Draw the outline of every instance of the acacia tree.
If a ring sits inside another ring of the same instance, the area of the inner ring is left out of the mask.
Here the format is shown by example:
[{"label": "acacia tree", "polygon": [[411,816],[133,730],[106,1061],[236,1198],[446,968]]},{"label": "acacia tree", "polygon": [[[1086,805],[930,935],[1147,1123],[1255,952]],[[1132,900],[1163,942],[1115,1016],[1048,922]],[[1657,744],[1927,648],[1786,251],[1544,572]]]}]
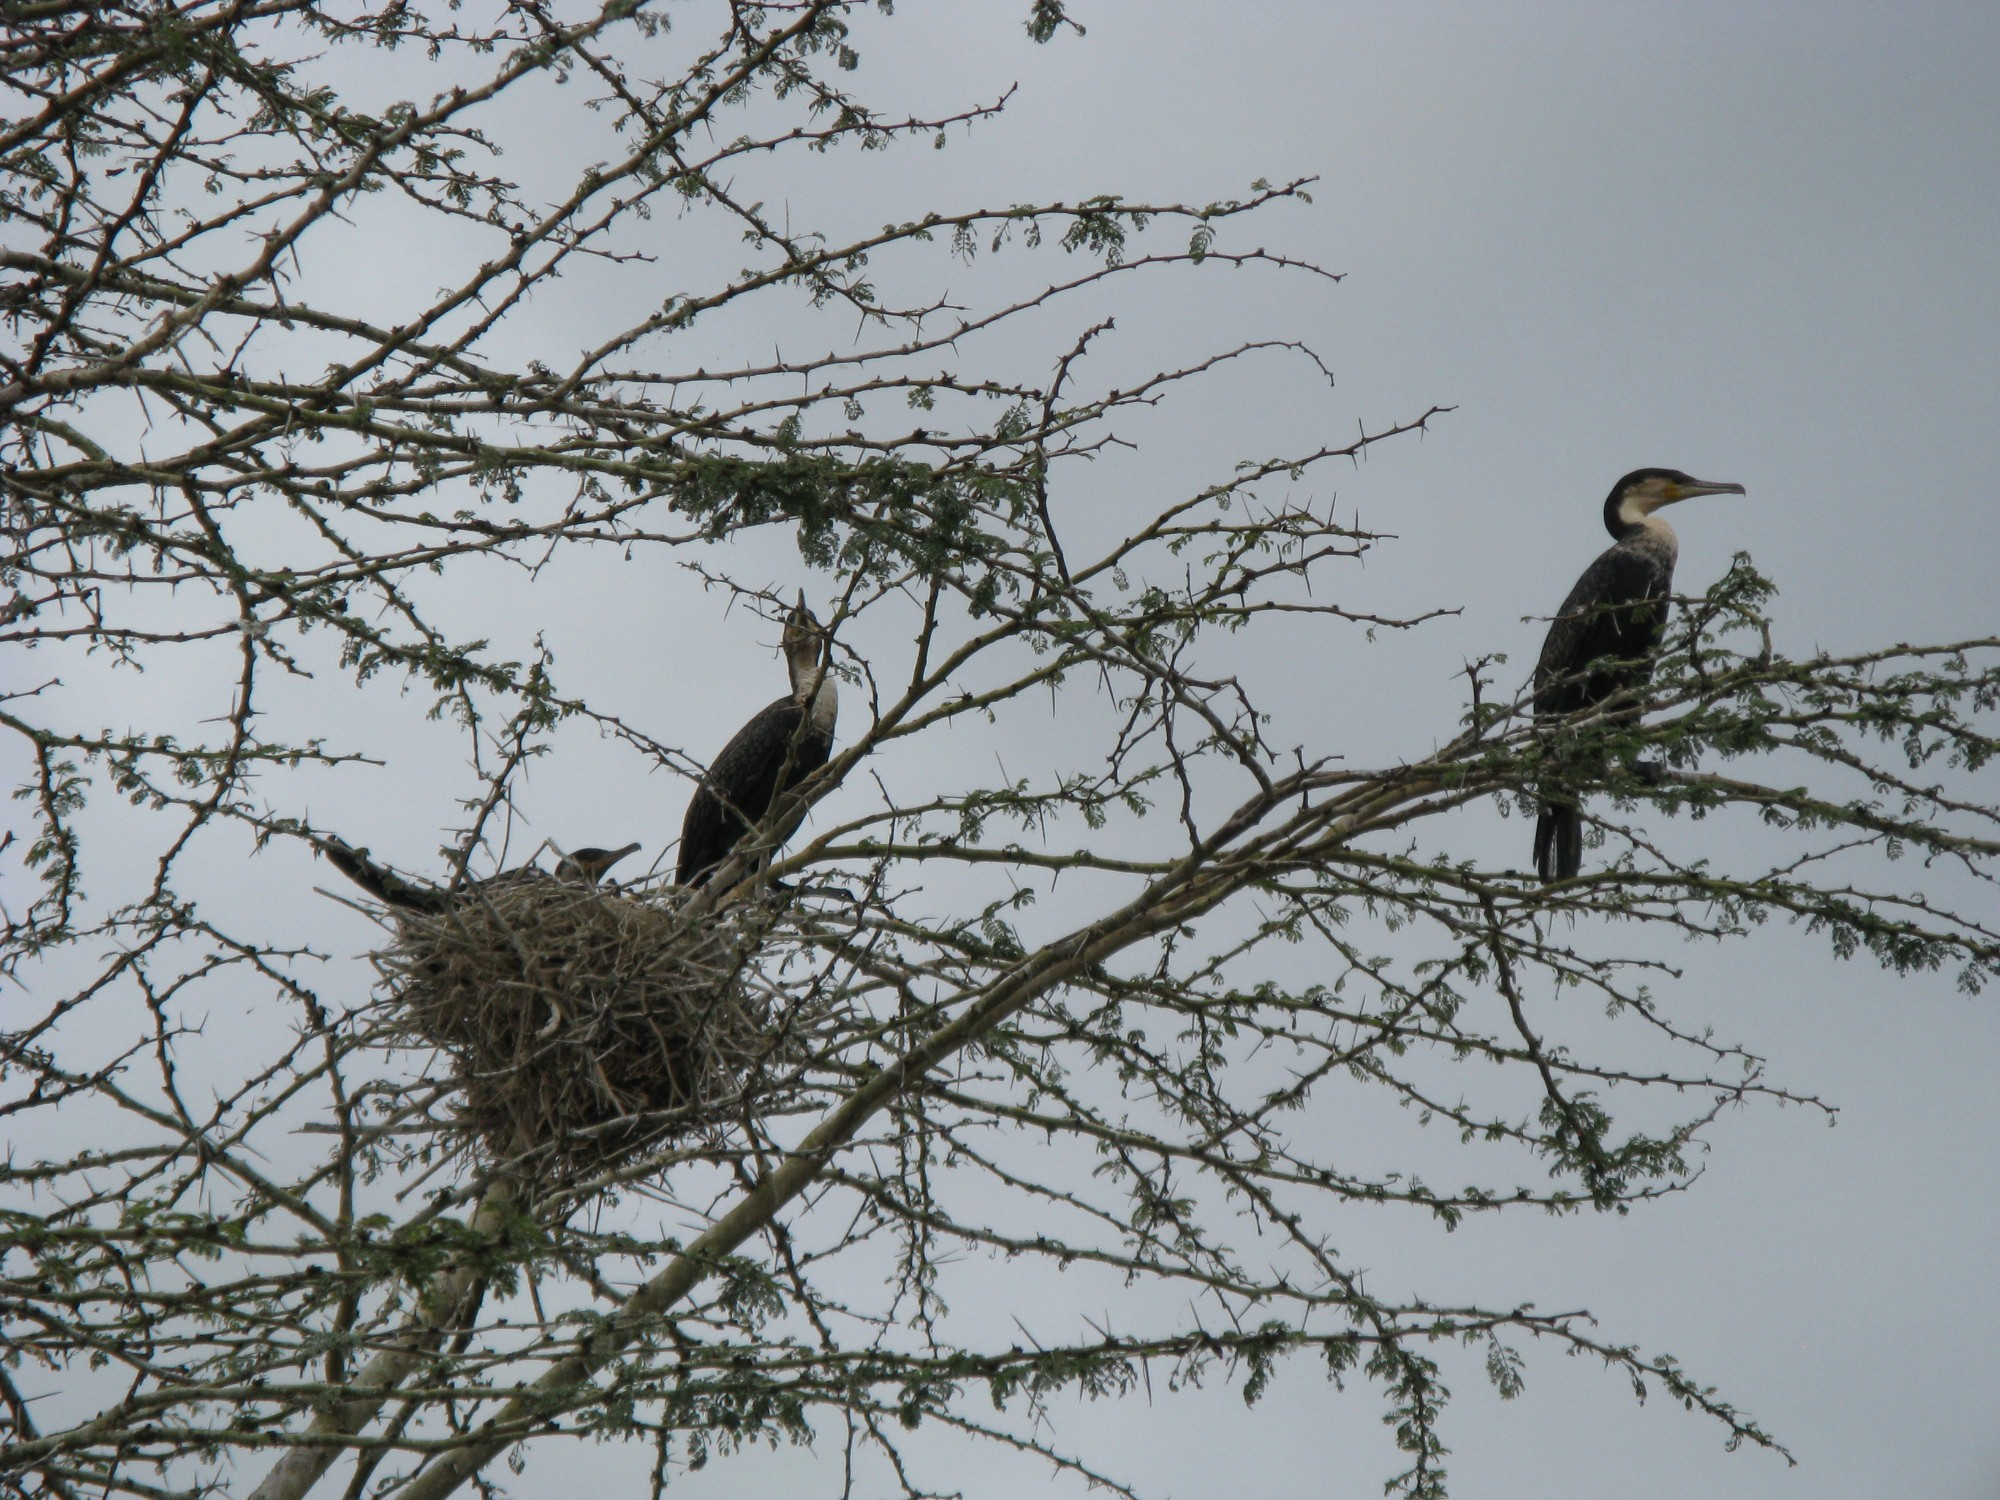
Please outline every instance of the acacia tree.
[{"label": "acacia tree", "polygon": [[[1962,893],[1991,877],[2000,832],[1970,778],[1993,751],[1995,640],[1796,659],[1774,646],[1770,587],[1746,560],[1681,611],[1643,716],[1584,714],[1553,753],[1495,663],[1475,664],[1459,724],[1409,726],[1407,757],[1373,767],[1266,742],[1262,707],[1227,664],[1300,617],[1331,639],[1420,622],[1344,611],[1318,586],[1381,541],[1312,496],[1319,468],[1425,427],[1434,411],[1335,446],[1242,462],[1163,500],[1119,495],[1114,526],[1061,523],[1125,417],[1238,360],[1319,361],[1301,344],[1243,344],[1110,388],[1092,372],[1122,286],[1217,264],[1312,279],[1316,266],[1238,243],[1237,222],[1302,195],[1296,182],[1209,204],[1091,200],[929,210],[876,230],[801,227],[768,203],[852,151],[942,143],[1003,106],[886,118],[855,95],[852,4],[333,6],[315,0],[47,3],[5,18],[5,637],[25,672],[0,701],[20,788],[6,916],[7,1005],[2,1472],[25,1493],[448,1494],[528,1445],[607,1435],[653,1444],[655,1481],[748,1441],[842,1434],[922,1494],[899,1434],[934,1425],[1027,1451],[1120,1489],[1035,1419],[1054,1394],[1226,1377],[1253,1397],[1295,1355],[1378,1386],[1408,1461],[1393,1488],[1443,1493],[1441,1421],[1454,1348],[1512,1394],[1529,1340],[1590,1352],[1757,1444],[1773,1440],[1669,1357],[1598,1336],[1586,1316],[1395,1299],[1364,1289],[1338,1249],[1351,1205],[1394,1205],[1449,1225],[1471,1213],[1616,1210],[1686,1185],[1704,1127],[1727,1105],[1778,1090],[1751,1055],[1701,1031],[1643,943],[1650,930],[1737,940],[1787,918],[1895,971],[1951,967],[1973,989],[2000,967],[2000,938]],[[321,844],[306,795],[398,746],[349,742],[350,698],[416,694],[463,735],[470,763],[441,881],[493,869],[524,769],[565,726],[593,725],[636,759],[688,778],[708,751],[572,692],[556,662],[459,632],[456,581],[489,568],[666,557],[727,597],[778,604],[782,581],[745,571],[758,532],[791,538],[824,611],[847,703],[837,755],[778,816],[818,810],[781,859],[787,937],[753,962],[775,1005],[807,1013],[777,1089],[592,1175],[542,1176],[434,1144],[451,1082],[384,1031],[393,1004],[201,887],[204,852]],[[1027,1348],[968,1326],[948,1297],[964,1250],[1105,1276],[1130,1316]],[[1603,837],[1583,877],[1549,886],[1458,851],[1459,809],[1518,806],[1556,764]],[[1327,1096],[1364,1089],[1489,1145],[1458,1189],[1362,1167],[1306,1126]],[[1053,693],[1076,712],[1048,767],[987,785],[897,747],[1037,712]],[[1678,858],[1646,832],[1673,814],[1761,818],[1770,860],[1741,870]],[[563,276],[598,278],[617,326],[578,349],[521,336],[532,298]],[[284,1005],[291,1028],[260,1051],[197,1024],[210,995],[240,977]],[[104,729],[105,696],[146,672],[222,687],[219,719],[146,698]],[[392,297],[341,280],[343,251],[368,234],[426,250]],[[562,180],[511,179],[499,148],[561,115]],[[729,355],[743,318],[778,319],[809,354]],[[1566,1037],[1548,992],[1594,996],[1616,1025]],[[1025,17],[1038,41],[1074,25],[1041,0]]]}]

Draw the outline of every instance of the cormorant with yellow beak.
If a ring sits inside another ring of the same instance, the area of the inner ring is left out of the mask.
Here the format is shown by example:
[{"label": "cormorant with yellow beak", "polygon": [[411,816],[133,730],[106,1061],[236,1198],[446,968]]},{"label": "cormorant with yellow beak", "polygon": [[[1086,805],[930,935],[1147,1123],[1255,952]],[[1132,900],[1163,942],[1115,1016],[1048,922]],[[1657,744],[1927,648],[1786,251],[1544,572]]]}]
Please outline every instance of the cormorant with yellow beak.
[{"label": "cormorant with yellow beak", "polygon": [[[1538,722],[1558,722],[1615,699],[1607,716],[1614,722],[1636,721],[1642,706],[1637,695],[1648,684],[1671,605],[1672,578],[1678,551],[1676,534],[1657,513],[1663,507],[1696,496],[1744,492],[1742,484],[1699,481],[1678,470],[1648,467],[1625,475],[1613,488],[1604,505],[1604,524],[1615,540],[1581,575],[1549,628],[1534,676],[1534,707]],[[1543,802],[1535,834],[1535,863],[1542,880],[1568,879],[1580,873],[1583,817],[1575,800],[1552,798]]]}]

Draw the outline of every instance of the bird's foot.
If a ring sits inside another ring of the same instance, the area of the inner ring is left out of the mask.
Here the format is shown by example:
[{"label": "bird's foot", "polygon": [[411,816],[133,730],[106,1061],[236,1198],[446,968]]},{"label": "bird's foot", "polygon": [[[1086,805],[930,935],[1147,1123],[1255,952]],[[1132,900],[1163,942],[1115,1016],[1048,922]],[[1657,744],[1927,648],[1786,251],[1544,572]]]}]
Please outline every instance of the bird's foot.
[{"label": "bird's foot", "polygon": [[1665,785],[1670,778],[1670,771],[1661,761],[1635,760],[1630,763],[1629,768],[1632,774],[1640,783],[1649,788],[1657,788]]}]

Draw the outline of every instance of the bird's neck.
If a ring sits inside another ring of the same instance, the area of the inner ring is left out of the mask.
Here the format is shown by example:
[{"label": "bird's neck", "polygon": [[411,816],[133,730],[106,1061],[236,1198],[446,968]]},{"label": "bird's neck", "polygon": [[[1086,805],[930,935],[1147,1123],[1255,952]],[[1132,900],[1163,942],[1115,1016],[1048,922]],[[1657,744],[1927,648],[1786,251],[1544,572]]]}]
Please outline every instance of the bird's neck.
[{"label": "bird's neck", "polygon": [[1623,525],[1618,539],[1619,544],[1664,553],[1670,562],[1678,557],[1678,539],[1676,533],[1666,520],[1656,514],[1632,514],[1628,512],[1619,516]]},{"label": "bird's neck", "polygon": [[815,730],[830,733],[834,726],[838,709],[838,695],[836,679],[829,666],[822,666],[816,660],[811,662],[794,662],[792,670],[794,699],[807,709],[809,719]]}]

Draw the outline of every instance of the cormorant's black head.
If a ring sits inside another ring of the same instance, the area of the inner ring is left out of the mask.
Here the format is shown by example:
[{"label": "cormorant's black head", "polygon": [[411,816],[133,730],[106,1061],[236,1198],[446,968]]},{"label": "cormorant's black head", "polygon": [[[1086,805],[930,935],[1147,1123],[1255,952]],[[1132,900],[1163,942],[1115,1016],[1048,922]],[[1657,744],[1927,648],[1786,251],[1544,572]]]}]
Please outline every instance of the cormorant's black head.
[{"label": "cormorant's black head", "polygon": [[574,850],[559,858],[556,871],[558,878],[596,885],[614,864],[640,848],[640,843],[634,842],[615,850],[587,847]]},{"label": "cormorant's black head", "polygon": [[1745,494],[1744,486],[1736,483],[1699,481],[1681,471],[1663,468],[1642,468],[1625,475],[1611,490],[1604,507],[1604,523],[1613,538],[1623,539],[1641,528],[1647,517],[1660,508],[1694,496],[1725,493]]}]

